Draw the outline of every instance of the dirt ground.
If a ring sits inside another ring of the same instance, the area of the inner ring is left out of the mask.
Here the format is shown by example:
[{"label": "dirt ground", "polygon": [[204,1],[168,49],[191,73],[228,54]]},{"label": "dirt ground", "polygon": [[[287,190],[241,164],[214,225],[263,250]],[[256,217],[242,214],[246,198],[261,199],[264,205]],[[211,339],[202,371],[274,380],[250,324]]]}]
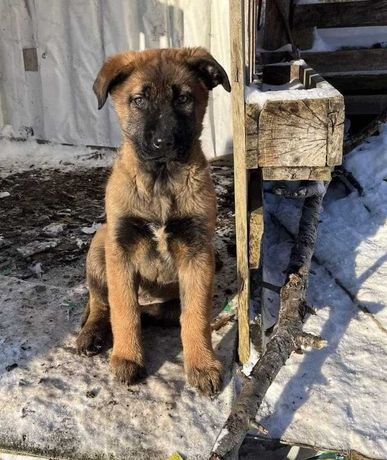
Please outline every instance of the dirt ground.
[{"label": "dirt ground", "polygon": [[[56,268],[77,265],[81,270],[77,270],[81,276],[84,267],[85,256],[92,236],[95,230],[93,226],[103,223],[105,219],[104,204],[104,191],[110,168],[99,167],[90,169],[67,171],[56,169],[33,169],[29,171],[14,174],[0,180],[0,190],[6,190],[10,195],[1,200],[0,215],[0,274],[13,276],[23,279],[38,277],[47,278],[47,273]],[[218,216],[217,237],[223,240],[229,256],[235,257],[235,244],[233,240],[233,208],[233,193],[232,170],[225,166],[213,166],[213,177],[216,184],[218,201]],[[69,287],[80,281],[77,275],[68,279]],[[218,269],[224,262],[218,250],[217,259]]]}]

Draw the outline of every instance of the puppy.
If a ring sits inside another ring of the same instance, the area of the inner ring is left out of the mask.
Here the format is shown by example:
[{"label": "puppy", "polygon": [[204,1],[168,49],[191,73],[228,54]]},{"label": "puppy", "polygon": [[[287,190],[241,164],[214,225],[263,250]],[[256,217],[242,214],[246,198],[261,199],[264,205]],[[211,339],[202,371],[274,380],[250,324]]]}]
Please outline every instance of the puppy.
[{"label": "puppy", "polygon": [[127,52],[113,56],[106,61],[96,78],[93,88],[98,100],[98,108],[102,109],[110,93],[121,126],[122,144],[107,185],[105,200],[107,223],[98,230],[91,244],[87,259],[87,277],[89,288],[89,299],[85,313],[83,326],[77,340],[78,352],[90,355],[99,351],[111,329],[113,334],[113,346],[110,363],[112,371],[120,381],[132,384],[145,377],[144,354],[141,338],[141,314],[145,304],[151,304],[148,313],[157,315],[162,321],[174,315],[180,299],[181,308],[180,319],[185,371],[189,383],[208,395],[218,392],[221,386],[221,366],[212,349],[210,323],[214,270],[214,252],[213,241],[216,213],[216,200],[208,164],[203,154],[199,139],[210,90],[220,84],[230,92],[230,84],[226,73],[219,63],[203,48],[182,48],[178,49],[154,49],[141,52]]}]

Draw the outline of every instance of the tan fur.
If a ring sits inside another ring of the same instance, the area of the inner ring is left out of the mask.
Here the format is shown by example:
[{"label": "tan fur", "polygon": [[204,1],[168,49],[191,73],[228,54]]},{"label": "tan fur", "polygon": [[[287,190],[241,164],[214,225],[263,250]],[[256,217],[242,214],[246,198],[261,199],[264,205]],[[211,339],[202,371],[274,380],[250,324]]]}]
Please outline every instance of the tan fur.
[{"label": "tan fur", "polygon": [[[181,66],[177,65],[192,57],[209,56],[208,52],[201,48],[194,49],[156,50],[123,53],[110,59],[101,70],[95,85],[96,91],[102,91],[107,80],[121,71],[130,71],[130,77],[112,91],[112,99],[123,130],[123,143],[107,184],[105,201],[106,205],[107,223],[99,229],[92,242],[87,259],[87,271],[90,293],[88,318],[78,338],[78,348],[83,353],[94,340],[103,340],[109,314],[113,335],[113,349],[111,357],[111,368],[119,379],[130,384],[144,376],[144,356],[141,338],[140,304],[157,304],[154,310],[158,311],[162,301],[174,299],[180,294],[182,307],[181,320],[184,366],[190,383],[208,394],[219,391],[221,382],[221,366],[214,353],[211,342],[210,320],[214,271],[214,254],[212,238],[214,234],[216,213],[216,199],[208,165],[198,140],[194,142],[187,162],[176,166],[167,183],[158,183],[143,167],[130,140],[125,135],[125,128],[131,115],[127,99],[142,83],[148,66],[161,61],[161,69],[168,68],[169,79],[190,87],[198,101],[195,114],[196,123],[201,126],[208,99],[208,89]],[[204,219],[206,223],[206,242],[201,251],[193,256],[185,243],[177,239],[168,244],[169,236],[164,225],[150,227],[157,249],[157,255],[150,260],[148,242],[141,241],[127,253],[117,242],[116,236],[119,218],[130,214],[149,221],[166,222],[170,219],[191,216]],[[161,97],[168,88],[160,88]],[[98,342],[95,351],[100,351]]]}]

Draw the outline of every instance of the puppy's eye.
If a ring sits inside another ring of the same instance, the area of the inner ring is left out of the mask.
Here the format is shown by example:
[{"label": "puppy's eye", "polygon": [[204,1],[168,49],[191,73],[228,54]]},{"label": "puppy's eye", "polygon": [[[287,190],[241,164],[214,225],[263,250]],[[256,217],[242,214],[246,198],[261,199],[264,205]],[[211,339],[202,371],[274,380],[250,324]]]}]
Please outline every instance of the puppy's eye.
[{"label": "puppy's eye", "polygon": [[190,98],[188,95],[184,94],[183,94],[179,96],[178,95],[177,102],[179,104],[185,104],[189,102]]},{"label": "puppy's eye", "polygon": [[135,96],[133,99],[134,104],[138,107],[140,107],[144,106],[145,102],[145,98],[142,96]]}]

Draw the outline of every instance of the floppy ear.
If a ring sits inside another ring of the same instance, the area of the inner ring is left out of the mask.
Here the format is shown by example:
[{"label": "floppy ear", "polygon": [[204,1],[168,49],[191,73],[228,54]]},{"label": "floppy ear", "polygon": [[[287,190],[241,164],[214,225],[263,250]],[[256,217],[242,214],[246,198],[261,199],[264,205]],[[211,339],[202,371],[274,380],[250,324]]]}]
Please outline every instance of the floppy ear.
[{"label": "floppy ear", "polygon": [[194,71],[202,82],[204,83],[207,89],[211,90],[215,87],[221,84],[227,92],[231,92],[231,86],[227,75],[223,67],[210,55],[205,56],[197,56],[191,57],[187,59],[187,63],[190,69]]},{"label": "floppy ear", "polygon": [[128,63],[128,59],[122,54],[118,54],[108,59],[101,68],[93,85],[93,90],[97,97],[98,103],[98,109],[101,109],[104,105],[108,96],[108,94],[113,88],[115,86],[126,79],[134,69],[134,63]]}]

